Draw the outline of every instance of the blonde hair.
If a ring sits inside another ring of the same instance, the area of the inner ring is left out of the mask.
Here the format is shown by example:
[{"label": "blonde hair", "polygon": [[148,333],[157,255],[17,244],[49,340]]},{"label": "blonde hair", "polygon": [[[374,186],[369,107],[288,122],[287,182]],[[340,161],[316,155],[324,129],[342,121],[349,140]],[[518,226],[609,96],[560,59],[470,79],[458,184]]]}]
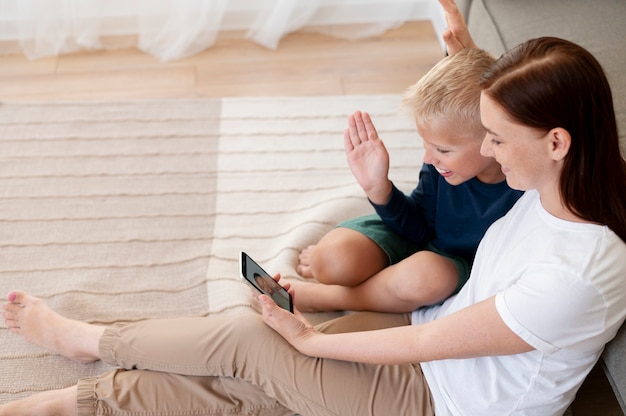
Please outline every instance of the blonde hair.
[{"label": "blonde hair", "polygon": [[419,123],[431,123],[437,121],[443,121],[458,129],[483,138],[484,132],[480,117],[480,97],[481,89],[479,82],[483,73],[495,62],[495,58],[486,51],[479,49],[464,49],[457,53],[446,57],[439,62],[415,84],[408,88],[403,97],[402,104]]}]

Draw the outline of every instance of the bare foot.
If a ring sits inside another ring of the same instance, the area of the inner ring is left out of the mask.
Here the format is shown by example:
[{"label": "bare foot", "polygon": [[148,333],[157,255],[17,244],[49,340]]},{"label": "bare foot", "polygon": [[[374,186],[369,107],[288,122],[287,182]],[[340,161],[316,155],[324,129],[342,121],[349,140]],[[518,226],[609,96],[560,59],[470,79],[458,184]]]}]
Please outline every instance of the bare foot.
[{"label": "bare foot", "polygon": [[56,353],[76,361],[85,363],[100,360],[98,346],[100,337],[104,331],[104,327],[97,326],[66,318],[53,311],[40,299],[21,292],[11,292],[8,296],[8,302],[3,305],[5,322],[11,332],[19,335],[28,342],[39,346],[51,352]]},{"label": "bare foot", "polygon": [[303,277],[308,278],[314,278],[310,265],[311,259],[310,261],[312,251],[316,245],[310,245],[301,251],[298,257],[299,263],[296,268],[297,273]]},{"label": "bare foot", "polygon": [[0,405],[0,416],[71,416],[75,415],[77,410],[76,399],[76,385],[62,390],[54,390],[38,393],[32,396],[9,403]]}]

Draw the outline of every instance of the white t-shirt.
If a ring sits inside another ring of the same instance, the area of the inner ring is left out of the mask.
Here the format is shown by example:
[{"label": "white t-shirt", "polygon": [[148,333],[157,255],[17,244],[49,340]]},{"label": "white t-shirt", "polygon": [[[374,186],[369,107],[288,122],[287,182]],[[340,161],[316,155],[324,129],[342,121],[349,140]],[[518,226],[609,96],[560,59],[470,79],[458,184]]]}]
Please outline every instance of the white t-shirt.
[{"label": "white t-shirt", "polygon": [[606,226],[564,221],[553,216],[543,209],[537,191],[527,191],[510,212],[491,226],[480,244],[469,281],[459,293],[439,306],[421,309],[413,313],[413,323],[418,324],[436,319],[495,295],[497,310],[508,327],[536,349],[525,354],[469,359],[444,360],[422,363],[423,371],[433,395],[437,415],[558,415],[563,413],[574,398],[576,392],[599,357],[605,344],[615,336],[626,315],[626,244]]}]

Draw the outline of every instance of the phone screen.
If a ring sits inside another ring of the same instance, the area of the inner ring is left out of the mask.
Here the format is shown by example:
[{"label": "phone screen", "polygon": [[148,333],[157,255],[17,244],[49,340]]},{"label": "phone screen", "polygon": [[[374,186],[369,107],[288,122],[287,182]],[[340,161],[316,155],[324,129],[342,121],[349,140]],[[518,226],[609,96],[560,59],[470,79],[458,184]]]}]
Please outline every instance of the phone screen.
[{"label": "phone screen", "polygon": [[244,252],[241,252],[240,258],[241,272],[241,276],[244,280],[261,293],[263,293],[271,297],[278,306],[293,313],[293,306],[290,294],[264,270]]}]

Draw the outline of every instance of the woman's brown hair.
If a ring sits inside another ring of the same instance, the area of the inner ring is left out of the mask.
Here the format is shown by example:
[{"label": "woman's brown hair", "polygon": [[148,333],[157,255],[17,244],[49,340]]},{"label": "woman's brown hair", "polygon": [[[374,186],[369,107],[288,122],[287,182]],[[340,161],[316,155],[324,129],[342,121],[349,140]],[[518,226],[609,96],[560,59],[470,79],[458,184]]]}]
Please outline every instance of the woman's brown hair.
[{"label": "woman's brown hair", "polygon": [[606,225],[626,243],[626,162],[620,154],[618,131],[610,86],[599,62],[585,49],[569,41],[556,38],[544,37],[530,40],[504,54],[483,76],[480,82],[484,92],[492,98],[514,119],[521,124],[546,132],[554,128],[561,127],[568,131],[571,137],[570,149],[565,158],[559,184],[561,196],[567,208],[585,220]]}]

